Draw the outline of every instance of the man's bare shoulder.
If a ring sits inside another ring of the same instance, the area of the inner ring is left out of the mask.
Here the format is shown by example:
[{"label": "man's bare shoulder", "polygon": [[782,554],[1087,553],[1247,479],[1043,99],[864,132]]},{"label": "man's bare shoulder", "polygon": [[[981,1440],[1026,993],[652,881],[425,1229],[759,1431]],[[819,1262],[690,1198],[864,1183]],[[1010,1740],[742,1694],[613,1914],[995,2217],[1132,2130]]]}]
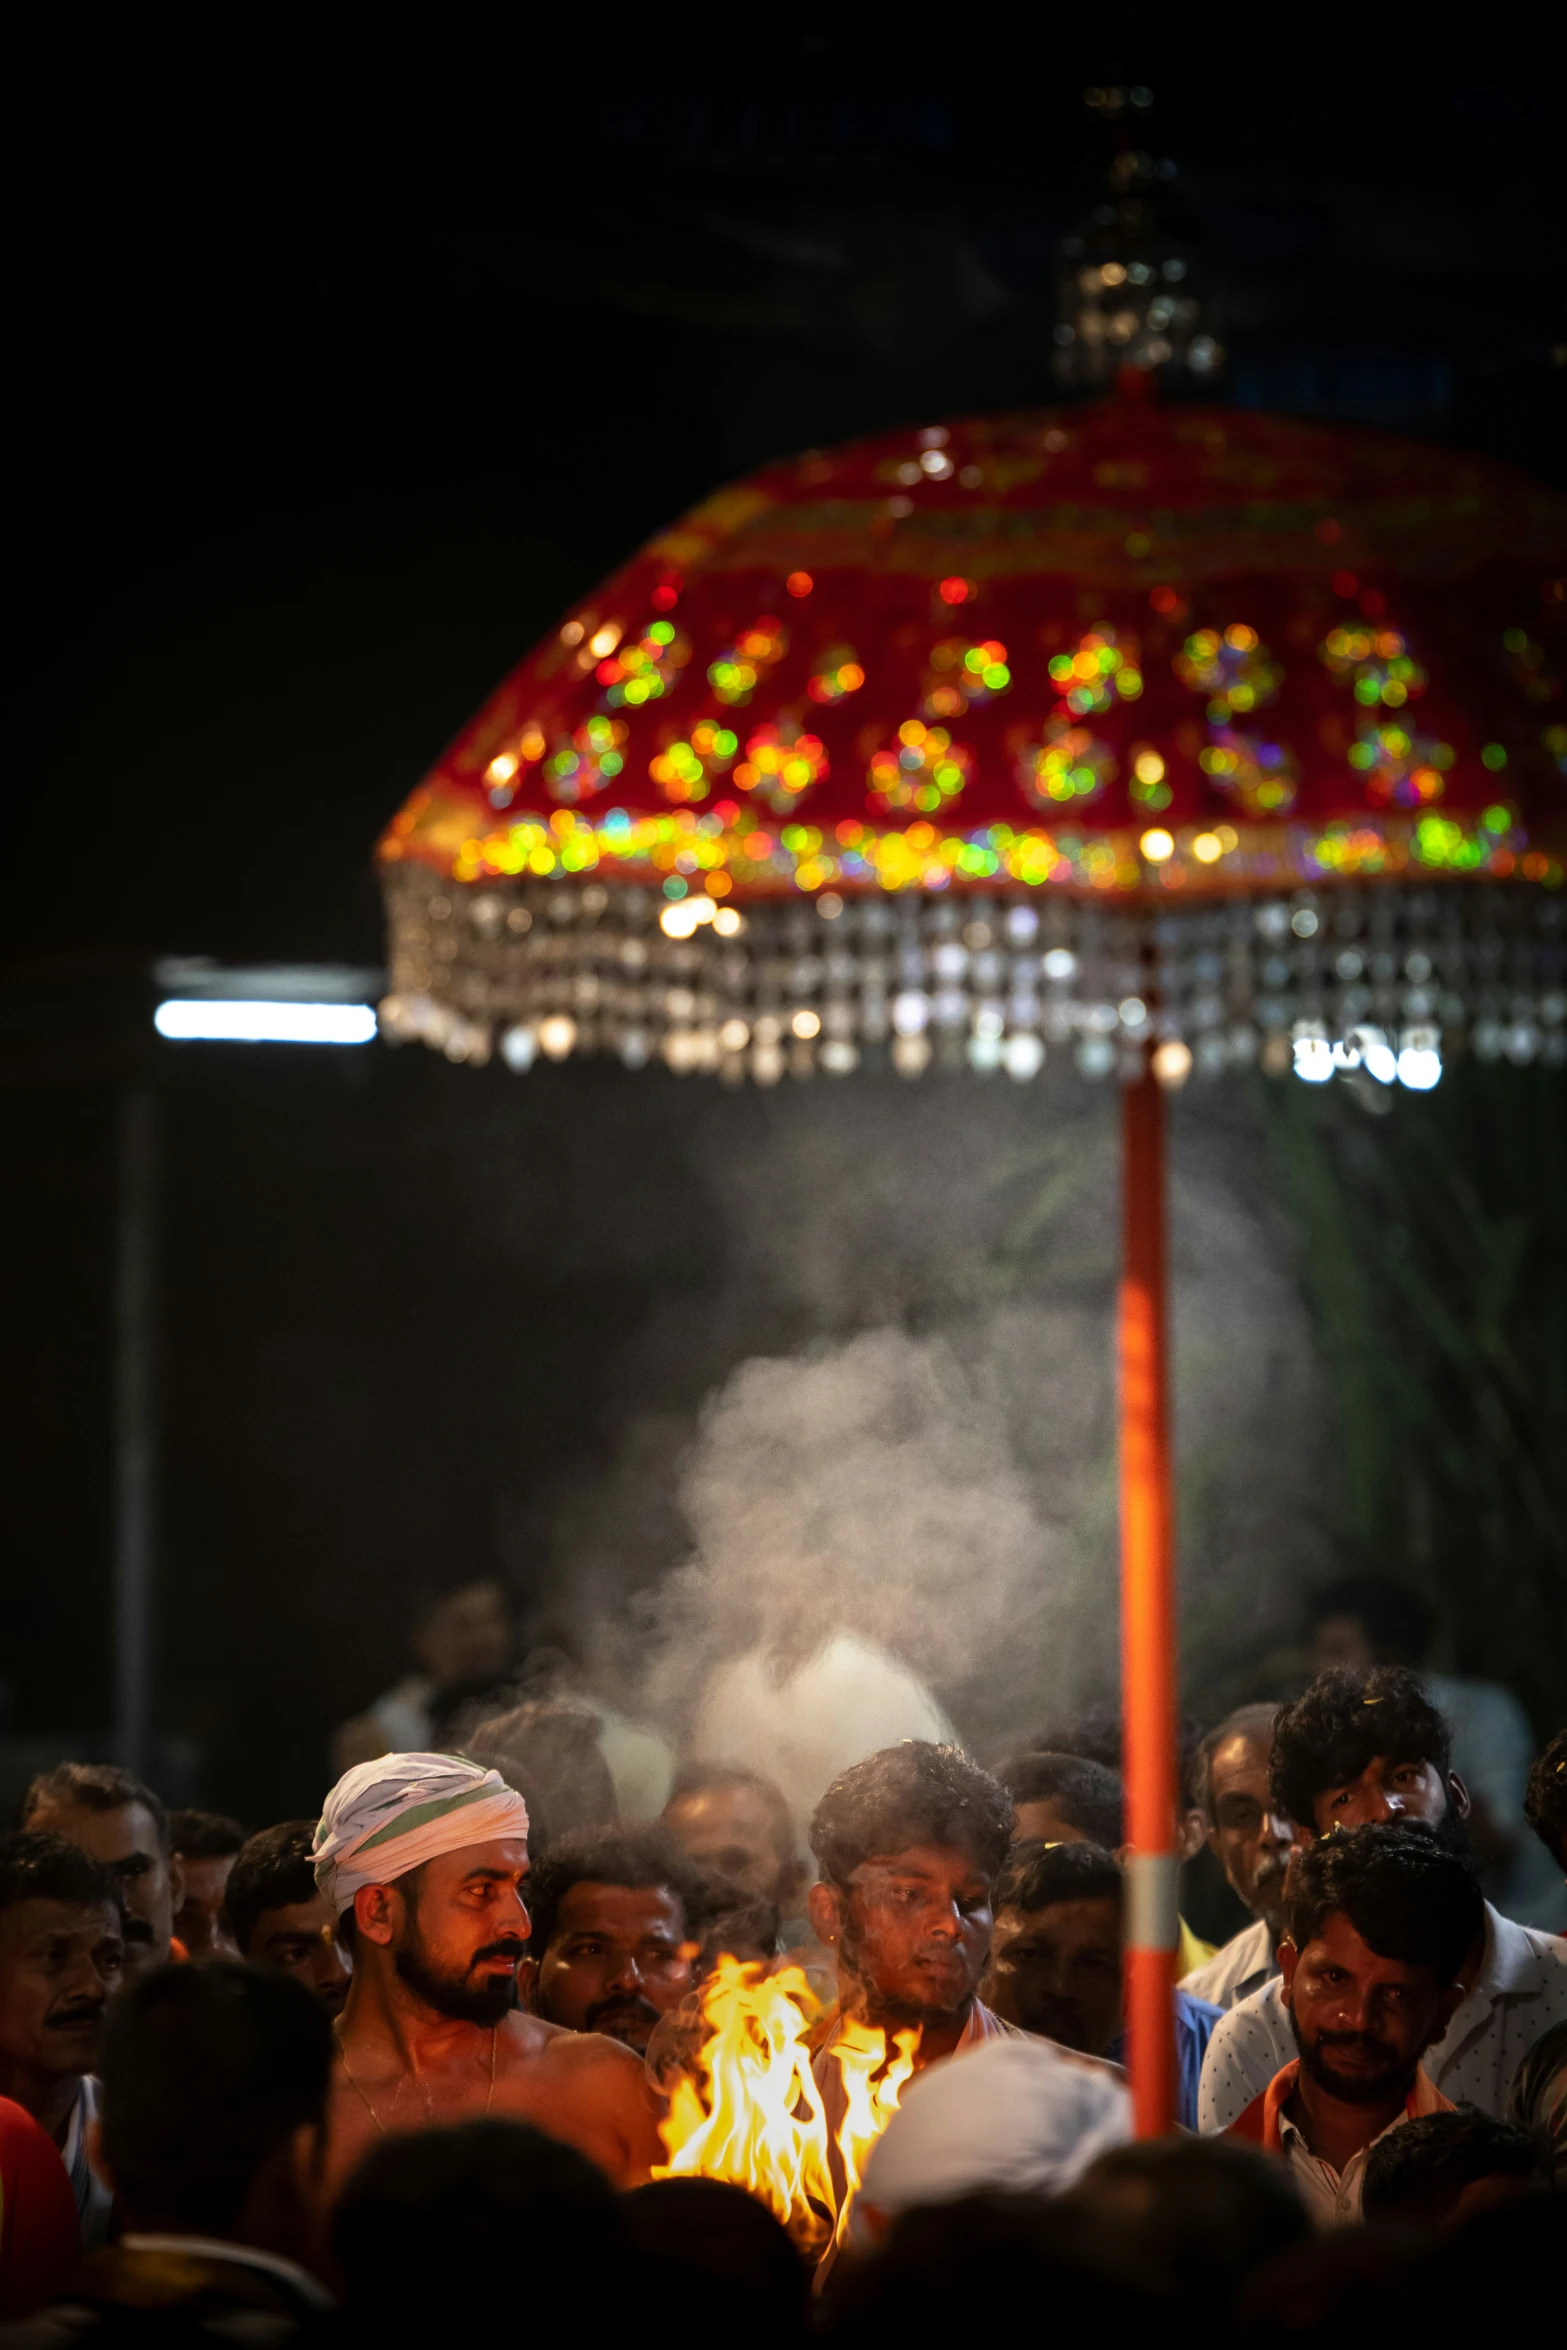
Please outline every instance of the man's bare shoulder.
[{"label": "man's bare shoulder", "polygon": [[508,2019],[503,2072],[529,2074],[581,2090],[592,2088],[617,2089],[645,2088],[646,2074],[643,2059],[617,2041],[600,2034],[575,2032],[521,2011]]},{"label": "man's bare shoulder", "polygon": [[578,2146],[622,2187],[642,2183],[663,2156],[659,2124],[661,2104],[642,2059],[619,2043],[597,2034],[578,2034],[520,2013],[509,2019],[497,2080],[496,2109],[531,2121]]}]

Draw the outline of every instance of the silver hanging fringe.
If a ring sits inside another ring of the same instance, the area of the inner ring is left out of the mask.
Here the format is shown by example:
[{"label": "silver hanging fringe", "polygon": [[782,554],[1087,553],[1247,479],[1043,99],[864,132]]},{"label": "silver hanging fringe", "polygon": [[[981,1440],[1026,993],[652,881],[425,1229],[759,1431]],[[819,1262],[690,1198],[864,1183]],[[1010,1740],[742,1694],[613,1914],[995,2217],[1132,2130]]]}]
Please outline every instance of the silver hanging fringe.
[{"label": "silver hanging fringe", "polygon": [[966,1066],[1027,1081],[1060,1061],[1093,1078],[1135,1074],[1152,1039],[1157,1072],[1169,1084],[1253,1065],[1314,1078],[1361,1066],[1381,1081],[1430,1086],[1447,1056],[1567,1064],[1567,904],[1534,884],[1355,882],[1264,897],[1131,906],[1048,898],[1041,892],[962,897],[913,891],[865,899],[823,895],[732,907],[703,898],[672,901],[650,888],[568,880],[456,884],[415,863],[387,871],[391,988],[379,1011],[388,1041],[422,1041],[454,1061],[482,1064],[496,1051],[515,1070],[585,1052],[763,1084],[887,1063],[906,1076]]}]

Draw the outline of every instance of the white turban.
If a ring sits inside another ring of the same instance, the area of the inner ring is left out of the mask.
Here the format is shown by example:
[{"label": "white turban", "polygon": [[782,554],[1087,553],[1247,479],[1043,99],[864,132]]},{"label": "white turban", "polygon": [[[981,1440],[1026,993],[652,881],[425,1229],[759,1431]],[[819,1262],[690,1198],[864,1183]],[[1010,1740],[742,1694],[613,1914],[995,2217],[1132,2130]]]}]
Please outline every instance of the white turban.
[{"label": "white turban", "polygon": [[1131,2139],[1131,2099],[1119,2068],[1040,2039],[1018,2035],[991,2040],[973,2052],[960,2051],[915,2075],[866,2164],[860,2200],[888,2218],[913,2206],[946,2202],[984,2191],[1062,2193],[1100,2153]]},{"label": "white turban", "polygon": [[501,1838],[526,1838],[529,1820],[524,1800],[494,1771],[448,1754],[390,1753],[349,1770],[329,1792],[312,1842],[317,1888],[339,1914],[349,1908],[360,1887],[391,1882],[429,1860],[456,1850]]}]

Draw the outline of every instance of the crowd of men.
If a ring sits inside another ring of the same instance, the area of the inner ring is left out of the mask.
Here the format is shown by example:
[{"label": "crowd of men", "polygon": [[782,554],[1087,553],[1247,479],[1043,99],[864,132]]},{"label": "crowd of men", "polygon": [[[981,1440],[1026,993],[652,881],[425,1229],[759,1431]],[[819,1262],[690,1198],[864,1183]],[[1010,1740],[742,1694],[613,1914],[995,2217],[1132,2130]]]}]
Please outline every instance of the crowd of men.
[{"label": "crowd of men", "polygon": [[[558,1688],[448,1751],[379,1745],[369,1727],[318,1814],[250,1834],[216,1814],[173,1811],[120,1768],[67,1762],[33,1782],[0,1863],[0,2345],[59,2346],[91,2337],[285,2342],[315,2333],[413,2340],[571,2302],[660,2338],[715,2319],[784,2342],[812,2327],[865,2341],[1030,2290],[1085,2318],[1119,2314],[1228,2334],[1342,2340],[1344,2324],[1460,2309],[1497,2262],[1515,2286],[1558,2265],[1567,2183],[1567,1940],[1509,1917],[1485,1894],[1485,1869],[1518,1861],[1496,1802],[1481,1842],[1438,1688],[1408,1664],[1349,1656],[1284,1704],[1247,1704],[1188,1745],[1177,1835],[1206,1842],[1250,1922],[1215,1950],[1185,1928],[1175,2004],[1179,2133],[1132,2144],[1123,1981],[1123,1814],[1113,1729],[1090,1721],[982,1765],[956,1745],[905,1739],[842,1770],[813,1808],[806,1861],[789,1801],[754,1771],[695,1760],[663,1783],[657,1818],[622,1817],[618,1786],[648,1787],[648,1751],[620,1740],[621,1774],[560,1729]],[[807,2283],[796,2248],[758,2201],[706,2179],[654,2178],[671,2075],[698,2061],[700,1985],[722,1951],[807,1983],[814,2071],[831,2128],[844,2116],[839,2040],[857,2023],[912,2037],[915,2071],[867,2164],[846,2233]],[[1532,1761],[1525,1818],[1558,1879],[1567,1877],[1567,1730]]]}]

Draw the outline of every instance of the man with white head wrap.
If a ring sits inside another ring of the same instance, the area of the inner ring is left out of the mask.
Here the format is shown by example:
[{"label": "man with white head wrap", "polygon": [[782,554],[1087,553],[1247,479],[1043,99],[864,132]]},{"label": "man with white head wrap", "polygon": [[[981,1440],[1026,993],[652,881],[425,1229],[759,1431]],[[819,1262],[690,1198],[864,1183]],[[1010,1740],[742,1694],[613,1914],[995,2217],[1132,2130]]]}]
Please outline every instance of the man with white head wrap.
[{"label": "man with white head wrap", "polygon": [[872,2150],[850,2224],[850,2242],[862,2248],[874,2242],[900,2213],[915,2206],[945,2203],[983,2192],[1060,2193],[1073,2184],[1098,2155],[1131,2139],[1131,2103],[1124,2075],[1117,2066],[1066,2050],[1047,2040],[1021,2037],[993,2040],[969,2054],[950,2057],[917,2074],[904,2090],[899,2107]]},{"label": "man with white head wrap", "polygon": [[332,2188],[381,2136],[490,2114],[524,2120],[588,2154],[617,2184],[638,2184],[661,2157],[656,2111],[641,2063],[630,2051],[599,2035],[568,2032],[516,2008],[516,1970],[527,1949],[527,1811],[522,1799],[493,1771],[456,1756],[394,1752],[346,1772],[327,1797],[314,1842],[316,1878],[355,1957],[351,1991],[335,2026],[339,2049],[332,2108]]}]

